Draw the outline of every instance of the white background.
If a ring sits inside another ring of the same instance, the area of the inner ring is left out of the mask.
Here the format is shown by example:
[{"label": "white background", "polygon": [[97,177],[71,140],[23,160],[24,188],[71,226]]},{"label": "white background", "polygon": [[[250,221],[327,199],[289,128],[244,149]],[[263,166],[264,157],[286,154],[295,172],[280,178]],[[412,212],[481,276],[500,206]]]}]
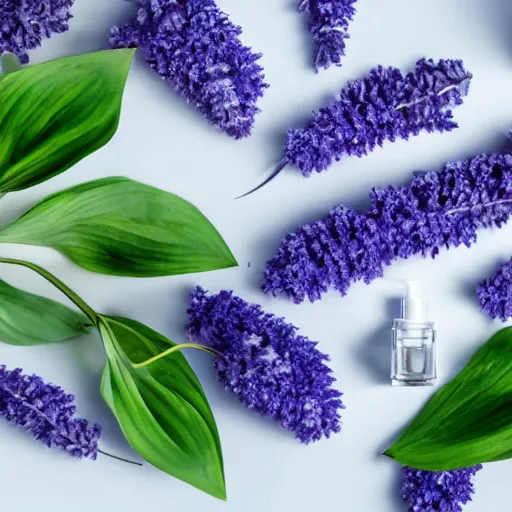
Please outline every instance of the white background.
[{"label": "white background", "polygon": [[[430,302],[430,316],[438,328],[440,385],[459,371],[477,347],[501,326],[480,313],[475,298],[475,285],[512,255],[512,225],[497,232],[482,232],[476,247],[445,251],[434,261],[415,258],[397,263],[385,272],[386,280],[353,286],[345,299],[332,292],[318,303],[296,306],[286,299],[271,299],[259,291],[264,263],[274,252],[282,235],[319,218],[337,203],[364,208],[371,186],[406,183],[414,170],[438,169],[444,162],[498,149],[503,141],[503,133],[512,126],[512,5],[509,0],[436,0],[421,3],[408,0],[359,0],[344,66],[315,74],[311,66],[312,44],[303,16],[296,13],[291,0],[219,0],[219,5],[244,27],[243,41],[264,54],[262,61],[270,87],[260,104],[261,109],[252,138],[236,142],[211,127],[137,58],[129,77],[119,131],[110,144],[59,177],[26,191],[9,195],[1,201],[0,222],[7,222],[49,193],[80,182],[112,175],[127,176],[181,195],[199,207],[219,229],[241,264],[238,268],[206,274],[144,280],[107,277],[86,272],[51,250],[17,246],[2,246],[1,255],[30,259],[58,275],[99,311],[120,314],[142,321],[178,341],[185,341],[187,294],[196,283],[215,291],[226,288],[276,314],[285,316],[332,356],[332,365],[346,404],[341,435],[305,447],[273,423],[245,409],[217,383],[208,356],[186,352],[204,385],[219,426],[225,457],[228,503],[223,503],[147,465],[141,469],[100,456],[96,462],[76,461],[57,451],[47,450],[13,427],[0,422],[0,475],[3,510],[98,511],[260,512],[328,510],[396,512],[407,511],[399,496],[399,466],[378,454],[412,418],[432,392],[432,388],[392,389],[388,378],[390,326],[400,291],[393,279],[423,279]],[[408,142],[389,144],[363,159],[347,158],[320,175],[305,179],[292,167],[260,192],[244,200],[232,200],[262,180],[280,158],[286,128],[299,127],[348,80],[362,76],[375,64],[393,65],[408,70],[421,57],[462,58],[475,76],[467,102],[455,112],[461,128],[449,134],[422,135]],[[103,425],[102,449],[136,459],[98,392],[103,356],[98,341],[91,337],[64,345],[36,348],[0,347],[2,363],[37,373],[76,394],[80,414]],[[135,6],[123,0],[76,0],[70,32],[53,38],[33,54],[32,62],[104,48],[109,26],[129,19]],[[511,462],[489,464],[477,476],[475,501],[464,509],[470,512],[509,511]],[[0,276],[13,284],[56,299],[63,298],[50,285],[27,270],[1,266]]]}]

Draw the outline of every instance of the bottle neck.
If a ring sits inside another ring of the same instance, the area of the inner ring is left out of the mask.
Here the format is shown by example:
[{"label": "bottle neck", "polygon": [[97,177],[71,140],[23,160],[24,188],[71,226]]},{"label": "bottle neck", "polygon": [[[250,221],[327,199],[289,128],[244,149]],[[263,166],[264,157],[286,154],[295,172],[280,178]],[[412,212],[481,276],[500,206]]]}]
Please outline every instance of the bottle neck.
[{"label": "bottle neck", "polygon": [[419,298],[404,298],[401,302],[401,319],[406,321],[419,322],[423,322],[427,321],[427,313],[426,300]]}]

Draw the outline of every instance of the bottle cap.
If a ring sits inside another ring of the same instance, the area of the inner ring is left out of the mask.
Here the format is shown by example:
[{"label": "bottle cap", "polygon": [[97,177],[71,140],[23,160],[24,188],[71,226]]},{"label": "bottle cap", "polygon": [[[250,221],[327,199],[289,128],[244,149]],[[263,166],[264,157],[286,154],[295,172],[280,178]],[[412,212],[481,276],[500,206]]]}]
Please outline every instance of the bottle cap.
[{"label": "bottle cap", "polygon": [[421,322],[427,320],[427,301],[422,298],[422,291],[421,282],[417,281],[406,281],[406,291],[405,296],[402,300],[401,314],[401,318],[405,320]]}]

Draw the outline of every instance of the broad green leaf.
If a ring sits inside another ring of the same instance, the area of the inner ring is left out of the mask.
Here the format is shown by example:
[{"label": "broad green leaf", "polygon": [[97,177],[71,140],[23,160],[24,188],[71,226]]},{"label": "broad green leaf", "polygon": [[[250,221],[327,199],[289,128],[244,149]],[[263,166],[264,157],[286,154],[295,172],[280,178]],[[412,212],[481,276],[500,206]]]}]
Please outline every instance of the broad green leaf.
[{"label": "broad green leaf", "polygon": [[80,335],[86,331],[87,319],[80,313],[74,311],[59,303],[49,299],[23,291],[11,286],[4,281],[0,279],[0,341],[11,345],[28,346],[65,341]]},{"label": "broad green leaf", "polygon": [[417,417],[385,454],[404,465],[423,470],[436,471],[456,469],[482,463],[512,458],[512,326],[498,332],[477,351],[468,364],[452,381],[436,392]]},{"label": "broad green leaf", "polygon": [[236,266],[236,261],[222,238],[214,227],[200,211],[188,202],[168,192],[122,177],[114,177],[88,182],[54,194],[38,204],[21,217],[0,231],[0,242],[17,243],[51,247],[63,253],[80,266],[92,271],[106,274],[139,277],[144,277],[181,274],[206,271]]},{"label": "broad green leaf", "polygon": [[124,318],[100,316],[100,327],[107,355],[107,363],[103,375],[101,389],[102,395],[116,417],[127,440],[142,457],[158,468],[220,499],[226,499],[222,454],[219,436],[214,418],[203,390],[196,376],[184,357],[178,352],[161,359],[146,367],[138,369],[133,368],[132,363],[141,363],[175,345],[169,339],[138,322]]},{"label": "broad green leaf", "polygon": [[7,74],[0,81],[0,194],[28,188],[63,172],[82,159],[106,144],[116,132],[119,120],[123,91],[134,52],[130,48],[97,52],[59,59],[26,68],[18,72]]},{"label": "broad green leaf", "polygon": [[21,65],[18,57],[11,53],[7,52],[0,55],[0,63],[1,65],[0,76],[3,74],[7,74],[21,70]]}]

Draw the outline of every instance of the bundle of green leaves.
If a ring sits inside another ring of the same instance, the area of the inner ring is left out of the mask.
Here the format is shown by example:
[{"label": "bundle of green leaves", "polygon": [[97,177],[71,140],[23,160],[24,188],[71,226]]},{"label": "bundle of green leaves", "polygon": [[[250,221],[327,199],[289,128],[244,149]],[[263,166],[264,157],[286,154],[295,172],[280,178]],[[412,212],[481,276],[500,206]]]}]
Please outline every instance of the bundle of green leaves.
[{"label": "bundle of green leaves", "polygon": [[[104,315],[97,312],[60,280],[37,265],[24,261],[0,258],[0,263],[22,265],[41,275],[65,294],[80,311],[74,310],[54,301],[19,290],[0,280],[0,314],[9,321],[0,323],[0,341],[22,347],[67,341],[93,328],[100,333],[106,353],[106,361],[100,392],[118,421],[127,440],[144,459],[158,468],[220,499],[226,498],[221,445],[214,417],[200,383],[192,369],[178,350],[172,357],[157,357],[177,345],[163,335],[132,319]],[[52,195],[0,230],[0,242],[47,246],[56,249],[85,269],[109,275],[143,277],[173,275],[208,271],[236,266],[237,262],[220,234],[195,206],[175,195],[126,178],[112,177],[80,184]],[[69,57],[22,69],[9,57],[3,64],[4,75],[0,80],[0,194],[28,188],[60,174],[107,143],[118,128],[123,93],[134,50],[114,50]]]}]

